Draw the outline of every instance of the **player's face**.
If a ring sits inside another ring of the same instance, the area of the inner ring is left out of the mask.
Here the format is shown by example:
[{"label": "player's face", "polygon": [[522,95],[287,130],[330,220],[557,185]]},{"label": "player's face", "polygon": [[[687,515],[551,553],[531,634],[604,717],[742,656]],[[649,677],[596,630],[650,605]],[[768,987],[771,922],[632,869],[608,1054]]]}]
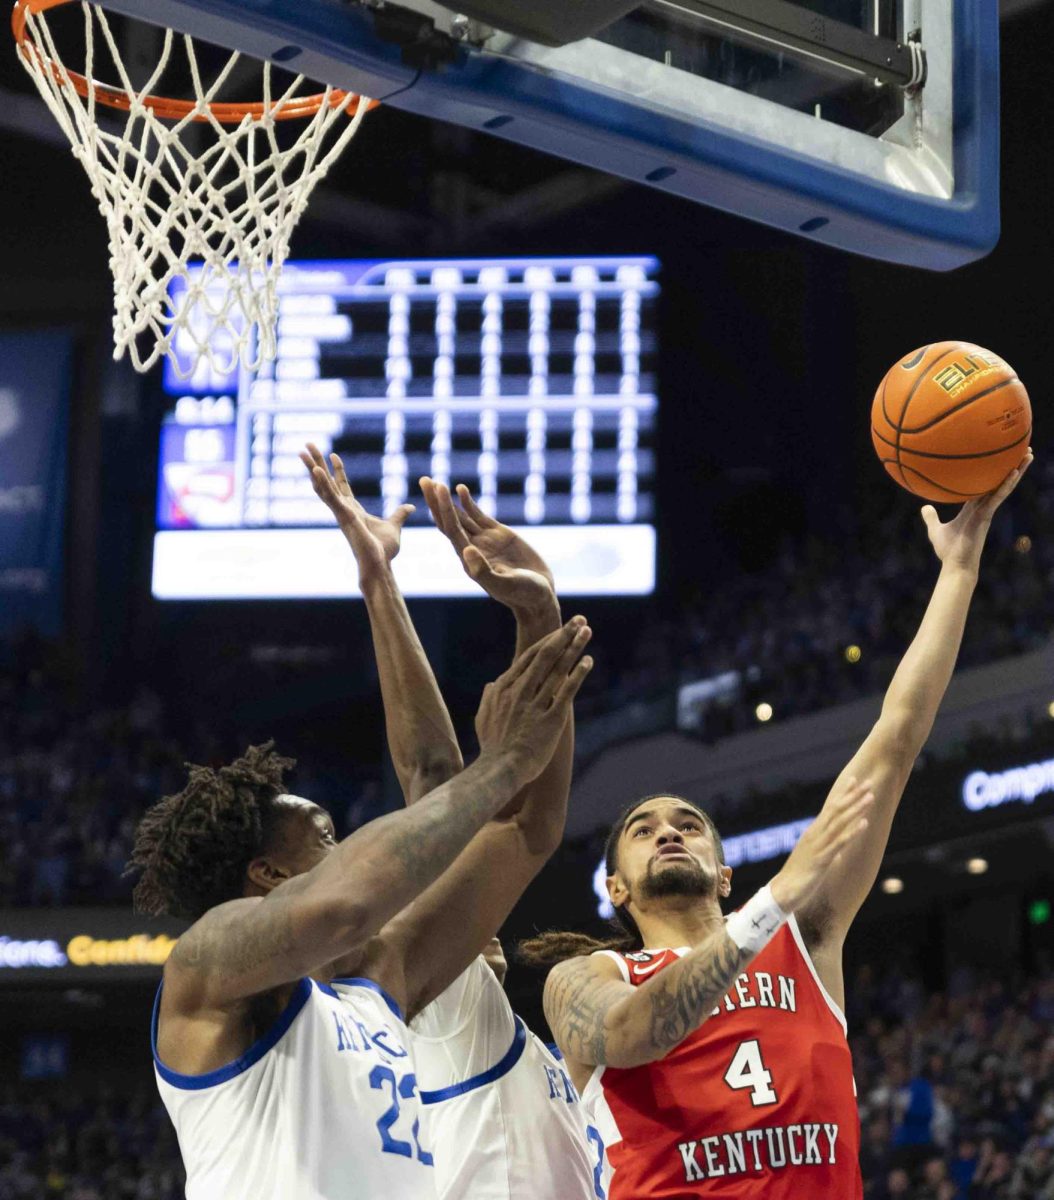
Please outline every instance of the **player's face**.
[{"label": "player's face", "polygon": [[618,852],[618,869],[609,882],[613,902],[617,904],[635,900],[639,902],[675,896],[715,897],[727,895],[730,871],[720,863],[710,828],[697,811],[674,798],[659,797],[642,805],[631,814],[620,836]]},{"label": "player's face", "polygon": [[287,870],[290,876],[306,873],[324,859],[337,844],[334,824],[329,814],[318,805],[301,797],[288,795],[278,797],[278,803],[285,812],[282,833],[281,865]]}]

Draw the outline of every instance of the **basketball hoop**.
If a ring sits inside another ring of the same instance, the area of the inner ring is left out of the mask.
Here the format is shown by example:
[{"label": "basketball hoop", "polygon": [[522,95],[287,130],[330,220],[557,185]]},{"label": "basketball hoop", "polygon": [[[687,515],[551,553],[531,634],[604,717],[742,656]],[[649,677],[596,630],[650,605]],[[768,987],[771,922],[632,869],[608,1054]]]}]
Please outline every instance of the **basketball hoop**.
[{"label": "basketball hoop", "polygon": [[[164,29],[160,57],[142,87],[134,86],[103,8],[80,0],[17,0],[11,22],[21,59],[85,169],[108,229],[110,262],[114,277],[114,357],[119,360],[127,351],[136,370],[146,371],[166,354],[180,377],[188,378],[205,362],[214,371],[228,375],[239,363],[252,370],[276,354],[277,283],[293,231],[313,191],[354,136],[373,101],[332,87],[312,92],[301,75],[272,91],[272,66],[231,52],[210,81],[203,78],[201,48],[189,37]],[[72,4],[82,9],[84,70],[80,73],[65,66],[45,13]],[[218,98],[240,61],[259,66],[261,101],[241,104]],[[153,93],[178,54],[181,46],[194,97],[178,101]],[[107,56],[118,83],[105,85],[96,79],[98,61]],[[304,121],[298,136],[279,141],[278,122]],[[123,115],[123,124],[100,123],[100,108]]]}]

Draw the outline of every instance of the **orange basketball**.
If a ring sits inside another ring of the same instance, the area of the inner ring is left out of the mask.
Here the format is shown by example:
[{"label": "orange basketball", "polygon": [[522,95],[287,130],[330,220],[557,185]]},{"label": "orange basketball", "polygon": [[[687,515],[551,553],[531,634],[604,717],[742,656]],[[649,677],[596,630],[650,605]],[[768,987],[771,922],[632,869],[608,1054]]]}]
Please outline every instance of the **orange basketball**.
[{"label": "orange basketball", "polygon": [[960,503],[995,489],[1025,456],[1033,427],[1029,395],[1011,367],[996,354],[967,342],[947,341],[925,345],[894,365],[885,376],[873,400],[871,432],[875,449],[887,472],[906,489],[930,501]]}]

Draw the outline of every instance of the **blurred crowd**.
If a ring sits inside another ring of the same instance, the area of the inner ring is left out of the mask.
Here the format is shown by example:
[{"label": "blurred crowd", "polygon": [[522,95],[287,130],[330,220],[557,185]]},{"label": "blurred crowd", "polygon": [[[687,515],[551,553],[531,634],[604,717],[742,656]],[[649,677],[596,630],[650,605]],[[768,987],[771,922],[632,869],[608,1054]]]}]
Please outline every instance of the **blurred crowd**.
[{"label": "blurred crowd", "polygon": [[[862,1125],[862,1166],[867,1200],[1054,1200],[1054,974],[1023,981],[975,982],[966,971],[953,976],[945,993],[928,994],[917,978],[895,972],[878,973],[862,968],[849,992],[849,1018]],[[119,1098],[112,1089],[52,1085],[39,1091],[9,1087],[0,1094],[0,1200],[175,1200],[182,1195],[182,1174],[173,1131],[156,1095],[146,1090]]]},{"label": "blurred crowd", "polygon": [[[185,785],[185,760],[218,765],[243,750],[249,739],[232,733],[221,738],[204,722],[178,726],[156,693],[142,686],[127,704],[91,710],[71,701],[62,662],[53,646],[29,641],[0,674],[0,907],[122,903],[130,900],[132,881],[124,875],[135,826],[146,808]],[[367,774],[357,778],[349,765],[315,755],[296,770],[297,788],[331,808],[338,826],[347,831],[381,812],[380,784],[370,776],[380,765],[369,764]]]},{"label": "blurred crowd", "polygon": [[183,1200],[184,1175],[173,1128],[155,1093],[143,1088],[129,1097],[119,1097],[114,1090],[62,1087],[30,1097],[24,1090],[8,1087],[0,1095],[0,1200]]},{"label": "blurred crowd", "polygon": [[1054,1200],[1054,975],[1023,982],[1001,980],[977,986],[965,971],[953,976],[945,993],[927,995],[917,980],[894,973],[881,977],[864,968],[850,991],[849,1018],[862,1125],[862,1164],[868,1200]]},{"label": "blurred crowd", "polygon": [[[694,594],[681,598],[668,616],[634,628],[615,655],[597,654],[597,665],[577,707],[584,717],[687,685],[734,674],[739,682],[694,708],[691,731],[709,741],[756,724],[758,703],[770,704],[774,720],[882,691],[917,627],[938,571],[917,507],[892,489],[880,489],[873,498],[874,511],[833,513],[829,526],[798,541],[789,540],[757,570],[703,571]],[[1037,461],[1022,486],[993,522],[959,665],[968,666],[1031,650],[1047,640],[1054,625],[1054,461]]]}]

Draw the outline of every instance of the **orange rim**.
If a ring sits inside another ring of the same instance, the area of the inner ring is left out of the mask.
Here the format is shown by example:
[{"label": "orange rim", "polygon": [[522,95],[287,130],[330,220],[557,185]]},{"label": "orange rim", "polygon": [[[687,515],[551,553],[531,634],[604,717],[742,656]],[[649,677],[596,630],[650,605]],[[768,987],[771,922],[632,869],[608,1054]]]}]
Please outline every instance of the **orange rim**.
[{"label": "orange rim", "polygon": [[[36,15],[72,2],[74,0],[16,0],[12,16],[12,31],[20,51],[26,58],[36,62],[62,86],[68,83],[84,98],[94,95],[96,101],[108,107],[127,112],[132,109],[132,99],[125,90],[92,80],[57,63],[26,39],[26,22],[29,14]],[[239,125],[247,116],[256,121],[269,115],[276,120],[289,120],[311,117],[322,108],[357,110],[360,95],[334,88],[330,92],[297,97],[277,107],[263,102],[245,103],[221,102],[208,105],[211,118],[222,124]],[[138,99],[159,118],[177,121],[190,117],[195,122],[208,122],[210,117],[196,111],[198,103],[146,94]],[[367,111],[378,106],[378,101],[371,99]]]}]

